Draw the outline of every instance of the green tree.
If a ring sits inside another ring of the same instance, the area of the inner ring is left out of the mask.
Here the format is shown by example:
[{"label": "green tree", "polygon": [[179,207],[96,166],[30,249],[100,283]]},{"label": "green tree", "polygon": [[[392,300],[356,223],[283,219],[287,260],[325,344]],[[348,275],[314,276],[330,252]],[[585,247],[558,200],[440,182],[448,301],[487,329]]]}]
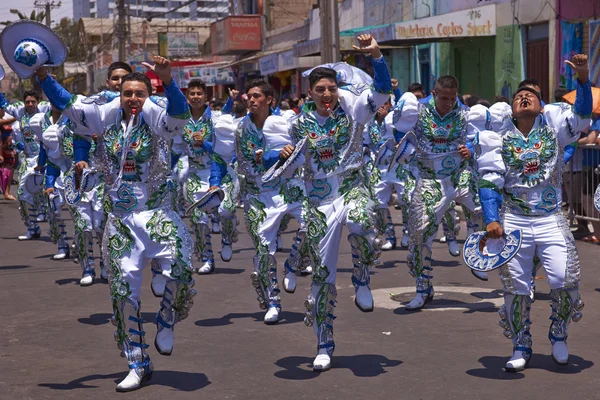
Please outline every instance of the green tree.
[{"label": "green tree", "polygon": [[76,62],[86,62],[87,49],[83,38],[79,31],[79,27],[76,22],[66,17],[65,17],[60,20],[59,24],[54,27],[54,30],[58,36],[62,39],[69,49],[67,61]]},{"label": "green tree", "polygon": [[[46,14],[44,11],[40,11],[38,14],[34,9],[31,13],[29,17],[18,10],[16,9],[10,9],[10,13],[15,14],[18,16],[20,20],[29,20],[36,21],[41,23],[45,20]],[[10,25],[10,24],[15,21],[3,21],[5,22],[0,22],[1,25]]]}]

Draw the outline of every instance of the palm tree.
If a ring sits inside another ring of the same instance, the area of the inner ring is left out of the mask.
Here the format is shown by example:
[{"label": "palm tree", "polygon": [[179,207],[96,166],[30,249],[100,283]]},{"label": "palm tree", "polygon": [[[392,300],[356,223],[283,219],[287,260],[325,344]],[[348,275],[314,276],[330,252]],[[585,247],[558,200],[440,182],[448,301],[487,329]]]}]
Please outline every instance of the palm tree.
[{"label": "palm tree", "polygon": [[[10,13],[18,15],[19,19],[22,20],[30,20],[38,22],[43,22],[46,16],[46,15],[45,11],[40,11],[38,14],[34,9],[31,13],[29,17],[18,10],[16,9],[10,9]],[[0,25],[8,25],[15,21],[3,21],[5,22],[0,22]]]}]

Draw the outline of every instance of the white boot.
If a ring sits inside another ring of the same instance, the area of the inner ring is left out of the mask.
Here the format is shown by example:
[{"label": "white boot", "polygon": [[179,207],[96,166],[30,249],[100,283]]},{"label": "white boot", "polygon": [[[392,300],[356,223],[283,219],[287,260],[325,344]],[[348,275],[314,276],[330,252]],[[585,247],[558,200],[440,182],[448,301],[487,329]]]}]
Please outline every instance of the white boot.
[{"label": "white boot", "polygon": [[447,240],[446,236],[442,236],[439,241],[441,243],[446,243],[447,241]]},{"label": "white boot", "polygon": [[46,215],[44,213],[40,213],[37,217],[37,222],[45,222],[46,220]]},{"label": "white boot", "polygon": [[418,310],[424,307],[425,304],[430,302],[432,301],[434,296],[434,291],[432,287],[431,290],[429,294],[425,293],[416,293],[416,294],[412,301],[405,305],[405,309],[408,310]]},{"label": "white boot", "polygon": [[326,371],[330,369],[331,369],[331,358],[327,352],[326,349],[320,349],[316,357],[313,362],[313,371],[319,372]]},{"label": "white boot", "polygon": [[311,265],[307,265],[305,268],[301,269],[300,268],[300,273],[302,276],[311,275],[313,272],[312,266]]},{"label": "white boot", "polygon": [[54,260],[61,260],[69,258],[70,255],[69,250],[69,249],[65,247],[61,247],[60,249],[59,247],[57,254],[56,254],[51,258]]},{"label": "white boot", "polygon": [[101,279],[106,280],[108,280],[107,271],[106,273],[106,268],[102,266],[101,267],[101,274],[100,272]]},{"label": "white boot", "polygon": [[155,297],[162,297],[164,293],[166,284],[166,278],[162,273],[160,274],[153,275],[153,277],[151,283],[151,289]]},{"label": "white boot", "polygon": [[84,275],[80,280],[80,286],[89,286],[93,284],[94,276],[90,274],[86,274],[88,275]]},{"label": "white boot", "polygon": [[385,244],[384,243],[381,248],[384,252],[385,251],[393,250],[395,246],[394,245],[391,241],[387,240]]},{"label": "white boot", "polygon": [[276,245],[276,251],[279,252],[283,250],[283,243],[282,239],[281,234],[277,234]]},{"label": "white boot", "polygon": [[[173,323],[169,321],[170,322],[164,322],[157,331],[154,343],[156,349],[161,355],[170,356],[172,352],[174,344],[174,327]],[[162,323],[157,319],[157,325]]]},{"label": "white boot", "polygon": [[232,256],[232,249],[231,245],[223,245],[222,247],[221,254],[221,258],[224,262],[228,262],[231,260]]},{"label": "white boot", "polygon": [[510,360],[506,364],[504,369],[508,372],[516,372],[523,371],[527,366],[530,358],[527,353],[519,350],[515,350],[513,355]]},{"label": "white boot", "polygon": [[408,248],[410,240],[410,236],[406,233],[403,233],[403,235],[401,241],[401,247],[404,248]]},{"label": "white boot", "polygon": [[447,242],[448,248],[449,253],[453,256],[456,257],[460,256],[460,247],[457,241],[455,240],[451,240]]},{"label": "white boot", "polygon": [[20,241],[25,241],[35,239],[39,239],[41,235],[40,228],[38,227],[34,230],[28,230],[25,235],[22,235],[18,237],[19,242]]},{"label": "white boot", "polygon": [[482,280],[483,281],[488,281],[488,276],[487,272],[477,271],[471,269],[471,273],[478,279]]},{"label": "white boot", "polygon": [[567,344],[564,340],[562,341],[556,341],[552,346],[552,357],[555,362],[560,365],[564,365],[568,364],[569,354]]},{"label": "white boot", "polygon": [[142,377],[139,376],[135,369],[131,369],[128,375],[117,385],[116,390],[118,392],[127,392],[135,390],[139,388],[143,382],[150,380],[152,375],[152,371]]},{"label": "white boot", "polygon": [[366,312],[372,312],[374,308],[373,297],[370,288],[366,285],[362,286],[359,286],[356,291],[355,304],[361,311]]},{"label": "white boot", "polygon": [[269,306],[269,307],[264,317],[264,323],[268,325],[277,324],[275,323],[279,322],[280,316],[280,311],[277,307],[273,306]]},{"label": "white boot", "polygon": [[290,271],[286,271],[284,277],[283,283],[284,289],[287,293],[294,293],[296,289],[296,275],[295,273]]},{"label": "white boot", "polygon": [[213,234],[219,234],[221,233],[221,229],[220,224],[218,220],[212,222],[212,225],[211,229]]},{"label": "white boot", "polygon": [[208,261],[204,263],[203,266],[198,269],[198,273],[202,275],[205,274],[209,274],[213,272],[214,270],[214,265]]}]

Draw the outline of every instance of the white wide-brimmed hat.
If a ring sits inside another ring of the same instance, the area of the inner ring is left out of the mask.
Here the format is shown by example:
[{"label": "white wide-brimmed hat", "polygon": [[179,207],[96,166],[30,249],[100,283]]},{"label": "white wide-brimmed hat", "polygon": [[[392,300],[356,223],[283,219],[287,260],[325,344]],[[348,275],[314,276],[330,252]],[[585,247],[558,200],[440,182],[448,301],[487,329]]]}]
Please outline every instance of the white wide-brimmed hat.
[{"label": "white wide-brimmed hat", "polygon": [[58,66],[64,63],[68,54],[68,48],[60,38],[52,29],[40,23],[33,21],[25,20],[14,22],[5,28],[0,35],[0,49],[6,61],[12,70],[21,78],[29,78],[40,66]]},{"label": "white wide-brimmed hat", "polygon": [[263,183],[271,182],[279,177],[286,178],[291,178],[297,169],[301,167],[305,164],[304,147],[307,145],[308,135],[298,142],[292,154],[284,161],[279,160],[263,175],[262,180]]},{"label": "white wide-brimmed hat", "polygon": [[208,192],[186,209],[186,214],[189,215],[197,208],[206,213],[211,213],[214,209],[220,205],[224,198],[224,193],[222,189],[215,187],[214,189],[208,190]]},{"label": "white wide-brimmed hat", "polygon": [[[514,229],[516,230],[505,230],[501,239],[488,239],[486,231],[475,232],[466,239],[463,249],[463,257],[466,265],[474,271],[485,272],[491,271],[504,265],[516,255],[520,249],[522,244],[522,230]],[[485,241],[484,245],[480,246],[483,239]]]},{"label": "white wide-brimmed hat", "polygon": [[45,175],[36,171],[30,171],[24,176],[25,188],[29,193],[34,194],[41,192],[43,188]]},{"label": "white wide-brimmed hat", "polygon": [[4,69],[0,63],[0,81],[4,79],[5,75],[5,73]]}]

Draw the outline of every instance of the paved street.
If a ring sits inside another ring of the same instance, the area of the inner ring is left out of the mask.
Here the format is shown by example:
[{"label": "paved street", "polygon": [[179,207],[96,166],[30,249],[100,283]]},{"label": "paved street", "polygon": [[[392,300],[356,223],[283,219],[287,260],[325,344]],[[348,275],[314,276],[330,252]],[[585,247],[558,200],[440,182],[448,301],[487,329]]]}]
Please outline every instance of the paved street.
[{"label": "paved street", "polygon": [[[530,367],[524,373],[508,374],[501,369],[513,350],[509,340],[503,337],[496,308],[501,304],[499,277],[494,272],[489,283],[475,279],[459,258],[449,256],[446,246],[436,242],[434,246],[436,298],[425,311],[407,314],[400,303],[412,298],[412,280],[407,273],[405,249],[383,253],[381,265],[374,269],[371,282],[376,308],[373,313],[363,314],[354,305],[351,281],[351,255],[347,240],[341,244],[335,331],[336,350],[331,371],[317,375],[309,367],[315,354],[315,336],[303,323],[303,305],[311,280],[301,277],[295,295],[282,292],[283,320],[276,326],[264,326],[249,277],[254,249],[244,227],[230,264],[218,260],[215,274],[196,277],[198,294],[189,318],[177,326],[175,346],[172,357],[159,356],[153,346],[149,348],[155,369],[152,381],[135,393],[115,394],[115,383],[124,377],[127,366],[114,344],[107,284],[99,282],[88,288],[79,287],[80,268],[71,261],[50,261],[55,249],[47,237],[47,224],[42,224],[42,241],[18,242],[15,238],[24,231],[15,202],[0,201],[0,333],[0,399],[106,399],[110,398],[165,399],[477,399],[543,398],[590,399],[600,398],[598,331],[600,327],[600,277],[597,272],[600,247],[579,242],[583,282],[584,318],[570,329],[571,364],[560,368],[551,359],[547,332],[549,324],[548,287],[544,280],[538,280],[538,297],[532,308],[534,354]],[[148,267],[142,298],[143,318],[152,322],[159,303],[149,289],[150,272]],[[156,329],[151,322],[145,325],[149,344],[153,341]],[[287,253],[293,239],[291,231],[284,236]],[[398,212],[392,209],[392,215],[399,222]],[[278,254],[280,266],[286,255]],[[215,252],[221,247],[217,238]]]}]

